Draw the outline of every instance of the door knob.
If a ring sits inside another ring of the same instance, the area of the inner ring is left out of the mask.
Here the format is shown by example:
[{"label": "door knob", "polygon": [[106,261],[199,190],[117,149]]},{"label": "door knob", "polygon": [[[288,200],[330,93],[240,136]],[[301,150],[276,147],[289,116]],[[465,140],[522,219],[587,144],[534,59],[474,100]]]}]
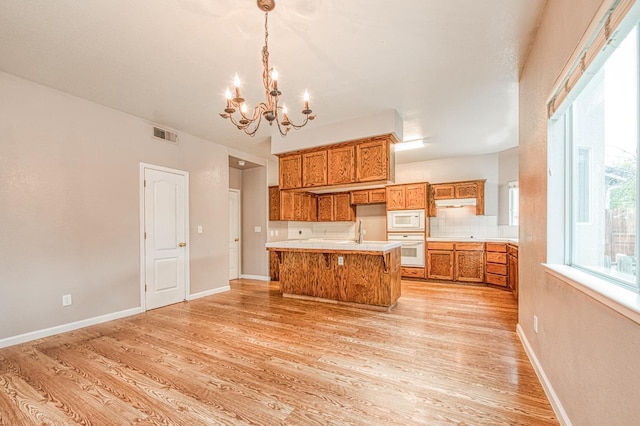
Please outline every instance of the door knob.
[{"label": "door knob", "polygon": [[181,242],[177,245],[180,247],[186,247],[186,243],[185,242]]},{"label": "door knob", "polygon": [[235,238],[234,241],[234,242],[238,242],[239,240],[239,238]]}]

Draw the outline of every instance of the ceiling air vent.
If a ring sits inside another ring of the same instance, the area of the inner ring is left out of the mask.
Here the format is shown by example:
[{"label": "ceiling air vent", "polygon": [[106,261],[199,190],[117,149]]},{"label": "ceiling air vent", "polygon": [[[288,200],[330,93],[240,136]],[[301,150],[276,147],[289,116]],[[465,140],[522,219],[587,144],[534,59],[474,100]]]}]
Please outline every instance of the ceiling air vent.
[{"label": "ceiling air vent", "polygon": [[177,140],[178,138],[177,134],[171,132],[157,127],[153,127],[153,136],[156,138],[161,139],[174,144],[177,144]]}]

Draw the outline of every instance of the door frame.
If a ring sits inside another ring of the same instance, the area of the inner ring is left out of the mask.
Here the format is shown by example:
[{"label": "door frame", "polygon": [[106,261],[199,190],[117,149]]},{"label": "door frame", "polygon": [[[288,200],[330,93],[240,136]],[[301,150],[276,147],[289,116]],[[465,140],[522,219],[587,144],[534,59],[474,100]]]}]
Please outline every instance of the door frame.
[{"label": "door frame", "polygon": [[[241,272],[242,270],[242,205],[241,190],[232,188],[229,188],[228,192],[230,193],[233,192],[238,194],[238,210],[237,208],[238,215],[237,219],[238,229],[238,239],[239,237],[238,246],[238,266],[237,264],[238,272],[238,279],[243,277]],[[229,225],[231,222],[231,218],[229,218]],[[229,281],[231,280],[229,276]]]},{"label": "door frame", "polygon": [[139,171],[139,216],[140,269],[140,305],[142,312],[146,311],[146,293],[145,286],[146,286],[145,253],[145,170],[148,169],[180,175],[184,177],[185,187],[184,201],[185,205],[185,241],[187,244],[185,254],[185,300],[190,300],[190,262],[189,215],[189,172],[151,164],[140,162]]}]

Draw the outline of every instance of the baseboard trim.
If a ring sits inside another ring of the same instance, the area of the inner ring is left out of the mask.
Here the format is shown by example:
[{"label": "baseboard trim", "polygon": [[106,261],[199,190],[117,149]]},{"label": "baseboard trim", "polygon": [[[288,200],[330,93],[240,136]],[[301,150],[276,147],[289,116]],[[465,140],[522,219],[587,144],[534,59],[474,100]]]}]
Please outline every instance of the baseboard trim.
[{"label": "baseboard trim", "polygon": [[138,314],[143,312],[141,307],[134,308],[95,317],[60,325],[15,336],[0,339],[0,348],[11,346],[54,335],[110,321]]},{"label": "baseboard trim", "polygon": [[250,279],[262,281],[270,281],[270,276],[250,275],[243,274],[239,277],[245,279]]},{"label": "baseboard trim", "polygon": [[540,381],[553,409],[553,410],[561,425],[566,426],[571,426],[572,424],[562,404],[535,354],[520,324],[518,324],[516,328],[519,337],[522,343],[526,353],[533,366],[535,372]]},{"label": "baseboard trim", "polygon": [[230,291],[230,286],[225,286],[217,288],[193,294],[189,296],[188,300],[192,300],[212,295],[225,292]]}]

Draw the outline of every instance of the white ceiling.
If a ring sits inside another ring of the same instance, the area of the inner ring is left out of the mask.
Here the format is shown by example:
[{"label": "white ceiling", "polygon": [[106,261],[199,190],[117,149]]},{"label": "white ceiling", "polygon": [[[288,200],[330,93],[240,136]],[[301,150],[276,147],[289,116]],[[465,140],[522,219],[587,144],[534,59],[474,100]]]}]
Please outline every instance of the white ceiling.
[{"label": "white ceiling", "polygon": [[[393,0],[277,0],[277,8],[269,14],[269,40],[270,62],[280,72],[280,86],[292,120],[298,118],[302,93],[308,87],[316,120],[308,126],[326,125],[395,108],[404,121],[404,140],[427,137],[427,148],[397,154],[398,163],[501,151],[518,145],[518,78],[546,0]],[[143,118],[164,126],[256,155],[269,153],[269,129],[265,122],[255,138],[248,137],[217,115],[224,109],[224,92],[236,71],[244,82],[243,96],[253,105],[262,100],[260,51],[264,42],[264,17],[253,0],[0,0],[0,70]]]}]

